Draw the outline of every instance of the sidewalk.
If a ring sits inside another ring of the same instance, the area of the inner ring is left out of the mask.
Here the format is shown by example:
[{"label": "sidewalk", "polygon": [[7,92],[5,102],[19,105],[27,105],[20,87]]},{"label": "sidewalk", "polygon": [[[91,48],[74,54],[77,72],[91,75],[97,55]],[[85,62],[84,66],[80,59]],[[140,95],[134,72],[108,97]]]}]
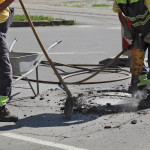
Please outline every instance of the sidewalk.
[{"label": "sidewalk", "polygon": [[[115,17],[116,15],[117,14],[112,11],[112,7],[92,7],[91,5],[96,3],[97,4],[111,4],[112,6],[112,1],[100,0],[95,1],[91,0],[87,2],[87,6],[86,4],[82,7],[84,8],[74,7],[78,4],[79,6],[82,5],[82,4],[84,0],[81,0],[80,4],[78,1],[79,0],[72,0],[74,1],[68,0],[52,0],[46,1],[48,0],[42,0],[42,3],[41,0],[31,0],[28,2],[24,2],[25,6],[27,10],[30,14],[30,15],[34,14],[43,15],[63,14],[67,14],[71,15],[72,14],[77,15],[81,15],[83,16],[88,14],[89,16],[96,15],[108,17]],[[23,13],[23,12],[20,5],[18,1],[15,1],[12,5],[15,9],[16,14],[20,14]],[[72,7],[67,7],[71,5]],[[67,2],[69,3],[67,6]],[[75,4],[72,2],[76,2]]]},{"label": "sidewalk", "polygon": [[[55,18],[60,18],[65,20],[63,21],[56,20],[52,21],[33,22],[35,26],[44,26],[63,25],[72,25],[75,20],[77,24],[85,24],[85,22],[81,20],[78,20],[78,17],[96,17],[97,19],[106,18],[112,18],[116,19],[117,18],[117,14],[113,12],[112,7],[113,1],[99,0],[90,0],[86,2],[83,0],[80,1],[80,2],[76,0],[73,1],[69,0],[58,0],[54,1],[50,0],[50,1],[43,0],[42,3],[40,0],[34,1],[36,0],[32,0],[29,2],[24,2],[25,8],[26,6],[27,12],[31,15],[36,15],[51,16]],[[24,14],[19,2],[20,1],[15,1],[12,5],[15,9],[15,14]],[[13,22],[12,27],[17,27],[28,26],[30,25],[26,22],[20,21],[22,22]],[[95,7],[91,6],[94,4],[104,4],[111,5],[108,7]]]}]

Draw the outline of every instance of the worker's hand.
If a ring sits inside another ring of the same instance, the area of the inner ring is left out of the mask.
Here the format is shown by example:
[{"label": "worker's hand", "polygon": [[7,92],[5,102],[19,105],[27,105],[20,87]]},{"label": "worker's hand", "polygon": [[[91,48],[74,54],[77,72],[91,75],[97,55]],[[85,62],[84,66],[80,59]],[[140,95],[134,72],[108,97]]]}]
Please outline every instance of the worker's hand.
[{"label": "worker's hand", "polygon": [[132,40],[132,33],[128,25],[127,24],[124,28],[124,37],[127,39]]},{"label": "worker's hand", "polygon": [[145,42],[150,43],[150,32],[145,36],[144,41]]}]

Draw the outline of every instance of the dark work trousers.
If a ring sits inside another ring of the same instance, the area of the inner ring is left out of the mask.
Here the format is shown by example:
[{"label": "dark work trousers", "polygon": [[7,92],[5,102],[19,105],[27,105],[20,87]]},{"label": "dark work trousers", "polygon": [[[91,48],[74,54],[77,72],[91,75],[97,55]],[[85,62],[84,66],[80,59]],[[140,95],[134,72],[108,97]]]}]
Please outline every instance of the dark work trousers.
[{"label": "dark work trousers", "polygon": [[[145,54],[147,50],[148,52],[148,65],[150,69],[150,44],[148,43],[144,43],[144,48]],[[146,67],[144,63],[143,64],[143,69],[141,74],[149,74],[150,77],[150,74]]]},{"label": "dark work trousers", "polygon": [[[147,78],[150,79],[150,44],[148,43],[147,42],[146,47],[148,50],[148,63],[149,71],[148,69],[147,73],[148,71]],[[145,50],[146,50],[146,49],[145,48]]]},{"label": "dark work trousers", "polygon": [[0,95],[3,96],[8,96],[10,95],[12,79],[12,70],[9,58],[9,49],[7,44],[6,35],[9,27],[12,22],[13,18],[14,12],[12,8],[10,8],[10,13],[9,17],[4,23],[0,23]]},{"label": "dark work trousers", "polygon": [[[150,44],[148,43],[144,43],[144,50],[146,54],[146,50],[148,53],[148,67],[150,68]],[[150,69],[148,71],[144,63],[143,64],[143,69],[141,75],[143,74],[147,74],[147,78],[150,79]]]}]

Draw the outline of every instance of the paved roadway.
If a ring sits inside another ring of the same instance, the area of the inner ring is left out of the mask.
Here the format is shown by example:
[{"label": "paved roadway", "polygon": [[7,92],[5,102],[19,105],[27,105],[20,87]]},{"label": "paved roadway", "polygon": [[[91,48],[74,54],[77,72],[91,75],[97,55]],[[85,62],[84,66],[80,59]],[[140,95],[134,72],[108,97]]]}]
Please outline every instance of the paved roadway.
[{"label": "paved roadway", "polygon": [[[43,1],[46,3],[41,4],[40,0],[35,5],[34,0],[29,2],[25,2],[25,6],[30,14],[35,14],[50,15],[55,17],[59,17],[67,19],[73,19],[77,21],[78,25],[72,26],[47,27],[36,27],[36,29],[42,42],[46,49],[52,44],[59,40],[62,40],[62,43],[61,43],[53,49],[52,49],[50,53],[51,59],[55,62],[68,63],[88,64],[86,63],[93,64],[97,64],[101,61],[109,57],[113,57],[119,53],[121,49],[121,43],[120,24],[117,17],[110,8],[106,9],[106,8],[84,8],[64,7],[59,5],[61,4],[59,0],[55,3],[51,1]],[[37,52],[42,53],[40,48],[30,28],[24,28],[12,28],[9,30],[8,37],[9,45],[17,35],[18,40],[14,48],[15,51],[30,52]],[[16,9],[16,13],[22,13],[22,9],[21,9],[19,4],[17,3],[13,4]],[[65,1],[61,0],[61,3]],[[49,77],[44,76],[48,79]],[[40,76],[43,77],[43,75]]]},{"label": "paved roadway", "polygon": [[[106,10],[99,11],[92,9],[93,10],[83,9],[68,8],[64,8],[57,7],[46,5],[43,3],[39,5],[40,1],[39,0],[36,4],[33,0],[26,3],[31,14],[38,14],[58,16],[68,19],[75,19],[80,25],[70,26],[48,27],[35,27],[39,35],[41,40],[46,48],[47,48],[56,41],[62,40],[62,43],[50,51],[50,55],[53,61],[64,63],[80,63],[85,64],[89,63],[96,64],[101,60],[106,58],[115,56],[121,49],[120,25],[117,19],[116,15],[108,14],[111,10],[106,11]],[[56,114],[53,116],[48,115],[45,117],[51,117],[51,127],[42,121],[40,115],[35,118],[36,126],[32,121],[31,123],[30,117],[25,118],[25,116],[21,119],[17,126],[13,124],[9,124],[5,123],[0,125],[1,126],[0,130],[5,132],[0,132],[0,149],[7,150],[28,150],[41,150],[57,150],[61,149],[70,150],[82,150],[89,149],[94,150],[104,149],[111,150],[111,144],[109,144],[111,135],[108,138],[108,143],[106,142],[108,137],[104,136],[107,139],[103,139],[103,137],[97,133],[100,129],[99,128],[99,122],[92,124],[90,116],[86,118],[87,125],[81,123],[80,128],[78,123],[69,123],[76,125],[69,128],[64,124],[62,122],[61,117]],[[13,51],[26,52],[37,52],[41,53],[41,51],[30,28],[10,28],[8,35],[8,39],[9,45],[17,35],[18,36],[18,40],[14,47]],[[25,113],[30,114],[28,109],[22,107],[18,110],[21,117]],[[78,135],[71,140],[64,140],[71,136],[64,130],[68,130],[73,137],[77,132],[84,132]],[[47,78],[48,70],[44,70],[39,77],[45,79]],[[90,129],[92,133],[96,134],[94,141],[90,132],[82,131],[87,127]],[[17,2],[15,3],[17,13],[22,13]],[[83,116],[78,114],[78,120],[84,120]],[[84,136],[83,135],[90,138],[88,140],[84,140]],[[120,147],[115,143],[115,150]],[[41,110],[41,112],[35,112],[38,114],[47,110]],[[63,136],[62,130],[67,134]],[[99,137],[105,141],[99,141]],[[48,3],[53,1],[46,1],[48,5]],[[28,94],[26,91],[23,95]],[[34,6],[30,4],[34,2]],[[92,127],[95,124],[96,125],[93,129]],[[105,135],[105,131],[101,134]],[[13,111],[15,111],[16,106]],[[56,124],[56,119],[58,121]],[[98,142],[102,142],[101,144]],[[65,144],[58,144],[63,143]]]},{"label": "paved roadway", "polygon": [[[36,27],[36,29],[42,42],[46,49],[52,44],[59,40],[62,40],[62,43],[61,43],[53,49],[50,51],[51,55],[54,60],[55,61],[59,61],[62,63],[97,63],[101,60],[108,57],[111,57],[117,54],[121,49],[121,42],[120,29],[119,25],[114,24],[112,19],[107,26],[105,25],[79,25],[71,26],[49,27]],[[9,44],[12,44],[11,43],[16,36],[18,37],[18,41],[17,42],[14,46],[14,51],[29,52],[41,52],[41,50],[30,28],[26,28],[20,27],[22,28],[12,28],[9,30],[8,37]],[[107,19],[103,19],[102,22],[107,21]],[[68,61],[65,56],[69,56]]]}]

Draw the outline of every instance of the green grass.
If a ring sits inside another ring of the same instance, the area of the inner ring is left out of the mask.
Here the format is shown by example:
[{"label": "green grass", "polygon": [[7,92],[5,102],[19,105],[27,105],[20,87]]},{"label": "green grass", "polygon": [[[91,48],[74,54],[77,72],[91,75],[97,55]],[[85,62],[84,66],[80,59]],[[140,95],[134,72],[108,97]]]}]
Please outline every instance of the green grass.
[{"label": "green grass", "polygon": [[112,5],[104,4],[95,4],[91,6],[96,7],[108,7]]},{"label": "green grass", "polygon": [[[48,16],[30,16],[31,20],[34,21],[45,21],[58,20],[65,20],[60,18],[55,18]],[[14,15],[14,19],[12,20],[17,21],[27,21],[27,19],[25,15]]]},{"label": "green grass", "polygon": [[79,8],[90,7],[108,7],[112,5],[110,4],[105,4],[107,3],[103,4],[105,3],[101,4],[96,4],[96,1],[86,0],[88,1],[82,1],[72,2],[74,1],[70,2],[65,2],[64,1],[63,6],[68,7],[75,7]]},{"label": "green grass", "polygon": [[73,20],[69,20],[67,23],[67,25],[77,25],[77,22]]},{"label": "green grass", "polygon": [[[65,21],[65,19],[58,18],[54,18],[49,16],[30,16],[31,20],[34,21],[52,21],[56,20]],[[13,21],[23,21],[27,22],[27,19],[25,15],[14,15],[14,17]],[[68,20],[68,22],[67,20],[65,24],[68,25],[73,25],[78,24],[73,20]]]}]

